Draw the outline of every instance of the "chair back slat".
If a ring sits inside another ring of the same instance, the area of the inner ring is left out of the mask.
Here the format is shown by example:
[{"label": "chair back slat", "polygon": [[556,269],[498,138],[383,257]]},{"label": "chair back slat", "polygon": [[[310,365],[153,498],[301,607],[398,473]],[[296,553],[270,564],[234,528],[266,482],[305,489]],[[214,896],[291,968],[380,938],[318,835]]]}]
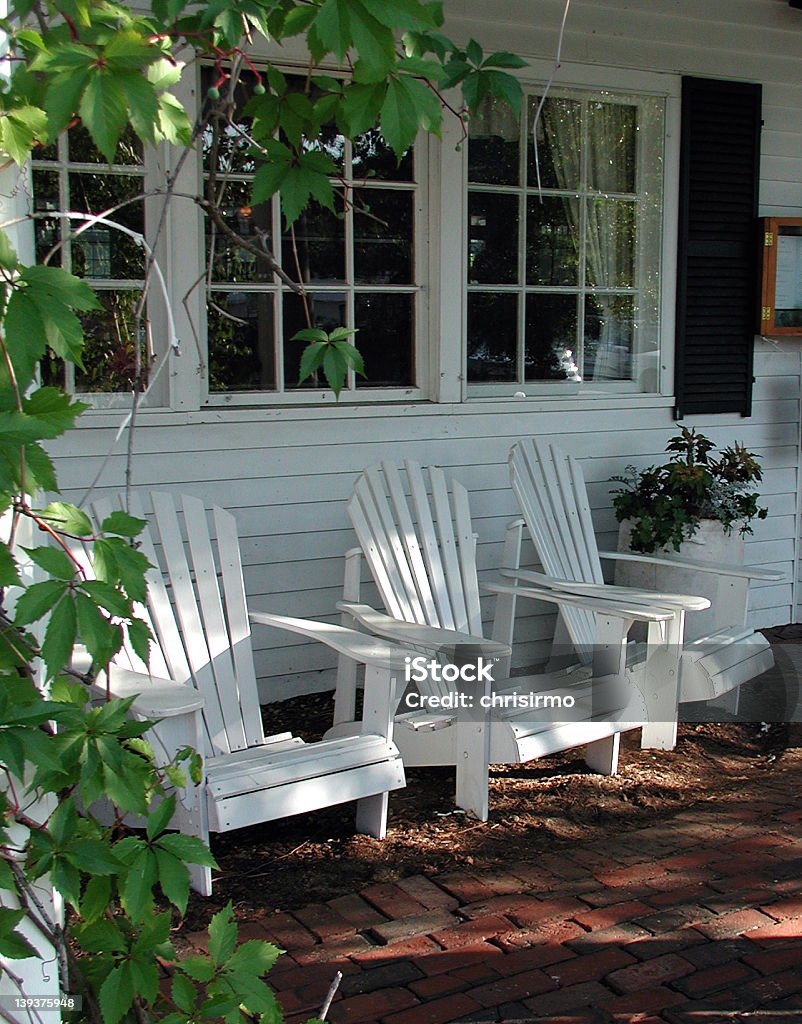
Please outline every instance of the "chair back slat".
[{"label": "chair back slat", "polygon": [[400,535],[420,603],[421,618],[415,620],[420,624],[434,625],[439,622],[434,596],[419,539],[415,528],[400,472],[395,464],[383,461],[382,468]]},{"label": "chair back slat", "polygon": [[397,618],[411,622],[417,621],[401,577],[396,566],[391,544],[378,515],[367,481],[364,477],[359,480],[354,494],[347,505],[350,518],[388,613]]},{"label": "chair back slat", "polygon": [[215,505],[213,511],[227,622],[234,667],[234,682],[238,699],[237,705],[242,721],[248,746],[258,746],[265,742],[254,662],[238,534],[234,515]]},{"label": "chair back slat", "polygon": [[439,536],[430,504],[422,467],[417,463],[407,460],[405,466],[410,488],[410,494],[418,529],[418,534],[429,576],[438,619],[428,624],[449,629],[458,628],[451,606],[447,581],[447,570],[443,560]]},{"label": "chair back slat", "polygon": [[454,619],[454,628],[465,632],[469,630],[467,608],[465,602],[464,588],[457,543],[447,485],[443,472],[438,467],[430,467],[429,472],[431,484],[432,501],[437,521],[437,528],[451,611]]},{"label": "chair back slat", "polygon": [[171,585],[176,616],[179,626],[186,656],[195,685],[205,700],[204,715],[213,751],[217,754],[231,753],[219,694],[211,662],[211,657],[186,556],[175,506],[171,494],[153,492],[151,496],[157,528],[164,558],[163,562]]},{"label": "chair back slat", "polygon": [[221,711],[229,750],[241,750],[248,746],[241,712],[232,650],[218,577],[218,571],[204,503],[198,499],[187,495],[183,499],[184,524],[191,557],[191,572],[210,666]]},{"label": "chair back slat", "polygon": [[462,575],[464,596],[468,619],[467,626],[470,633],[479,636],[483,635],[483,630],[476,559],[477,538],[473,528],[470,513],[468,491],[459,481],[453,480],[452,485],[452,493],[460,563]]},{"label": "chair back slat", "polygon": [[[579,465],[557,447],[528,438],[516,443],[511,450],[509,460],[511,482],[525,519],[539,558],[546,573],[554,577],[583,582],[603,582],[601,568],[584,480]],[[592,649],[595,633],[595,617],[592,612],[566,606],[561,609],[561,614],[577,651],[586,657]]]}]

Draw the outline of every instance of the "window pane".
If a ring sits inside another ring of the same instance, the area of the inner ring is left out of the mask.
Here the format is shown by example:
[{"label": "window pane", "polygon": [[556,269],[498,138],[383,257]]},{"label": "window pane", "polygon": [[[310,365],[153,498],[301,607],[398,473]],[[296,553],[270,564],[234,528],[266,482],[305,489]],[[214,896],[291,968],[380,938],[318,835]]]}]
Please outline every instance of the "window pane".
[{"label": "window pane", "polygon": [[577,200],[560,197],[535,197],[527,199],[527,229],[526,278],[528,284],[570,286],[578,283],[579,265],[579,204]]},{"label": "window pane", "polygon": [[513,185],[519,183],[520,122],[509,106],[498,99],[488,96],[481,102],[478,110],[469,122],[468,176],[469,182]]},{"label": "window pane", "polygon": [[[87,229],[72,240],[72,272],[80,277],[123,279],[142,278],[144,273],[144,252],[135,240],[118,229],[99,223]],[[69,177],[70,209],[77,212],[101,213],[128,199],[135,199],[111,214],[109,218],[140,234],[144,234],[144,211],[141,199],[142,178],[113,174],[71,173]],[[80,221],[73,221],[70,226],[73,231],[80,230]]]},{"label": "window pane", "polygon": [[[136,374],[136,349],[137,325],[134,313],[141,296],[140,291],[101,291],[97,293],[103,309],[80,315],[86,337],[83,358],[86,369],[83,373],[76,366],[75,377],[76,390],[86,392],[118,392],[131,390]],[[145,343],[147,326],[144,316],[140,321],[140,351],[141,365],[147,379],[147,348]]]},{"label": "window pane", "polygon": [[269,293],[237,292],[215,292],[210,293],[207,311],[209,358],[209,386],[211,391],[247,390],[273,390],[275,386],[275,362],[273,296]]},{"label": "window pane", "polygon": [[386,143],[378,129],[373,129],[355,138],[353,144],[352,167],[353,178],[357,181],[368,177],[383,180],[410,182],[413,180],[414,164],[412,148],[406,151],[399,162],[395,154]]},{"label": "window pane", "polygon": [[[538,187],[552,189],[577,190],[580,186],[582,127],[581,103],[573,100],[549,97],[542,107],[527,156],[527,182],[530,188]],[[528,108],[528,124],[533,125],[540,98],[530,97]]]},{"label": "window pane", "polygon": [[355,296],[355,321],[359,331],[352,340],[363,356],[366,378],[356,377],[358,388],[372,387],[409,386],[413,383],[413,296],[409,294],[363,294]]},{"label": "window pane", "polygon": [[479,382],[515,381],[517,377],[517,295],[511,294],[469,293],[468,298],[467,348],[468,360],[468,380]]},{"label": "window pane", "polygon": [[590,188],[603,192],[634,193],[636,189],[636,158],[637,108],[630,105],[606,103],[591,103],[588,112],[588,183]]},{"label": "window pane", "polygon": [[634,305],[632,296],[604,296],[597,295],[588,297],[586,305],[584,379],[597,381],[612,380],[630,380],[632,376],[632,361],[634,330]]},{"label": "window pane", "polygon": [[[272,274],[267,261],[244,249],[236,247],[228,237],[213,225],[209,217],[204,217],[206,240],[206,260],[213,256],[212,281],[247,282],[272,280]],[[228,225],[242,237],[257,244],[262,237],[270,249],[272,236],[272,211],[269,202],[252,207],[249,202],[251,188],[247,182],[230,181],[226,186],[220,206],[220,211]]]},{"label": "window pane", "polygon": [[[283,296],[284,378],[284,386],[289,389],[308,388],[327,388],[328,385],[321,371],[312,378],[299,385],[299,373],[301,356],[307,343],[291,340],[295,333],[308,327],[303,301],[300,296],[293,293],[287,293]],[[347,295],[342,292],[318,292],[307,294],[306,299],[313,326],[329,332],[337,327],[346,325],[347,309]]]},{"label": "window pane", "polygon": [[369,189],[362,189],[354,191],[354,270],[356,283],[410,284],[413,280],[413,195],[409,192]]},{"label": "window pane", "polygon": [[469,237],[468,242],[469,262],[468,279],[470,283],[505,284],[518,282],[518,196],[500,195],[489,193],[469,193]]},{"label": "window pane", "polygon": [[525,371],[526,381],[549,380],[580,380],[577,362],[577,296],[571,295],[528,294],[526,298]]},{"label": "window pane", "polygon": [[[69,160],[73,162],[88,162],[108,165],[107,159],[95,146],[89,133],[81,124],[69,130],[68,141]],[[113,163],[125,165],[143,165],[143,144],[131,127],[127,125],[116,148]]]},{"label": "window pane", "polygon": [[[56,172],[34,170],[32,178],[34,193],[34,208],[37,213],[58,210],[59,204],[59,195],[58,176]],[[50,250],[60,239],[59,221],[55,216],[34,220],[36,261],[42,262]],[[61,253],[56,253],[51,259],[51,265],[61,266]]]},{"label": "window pane", "polygon": [[589,287],[606,288],[621,288],[632,287],[634,283],[635,209],[632,202],[603,199],[587,201],[587,219],[586,282]]},{"label": "window pane", "polygon": [[290,231],[285,230],[282,239],[282,265],[292,278],[307,282],[345,283],[345,248],[344,221],[317,203],[312,203],[295,222]]}]

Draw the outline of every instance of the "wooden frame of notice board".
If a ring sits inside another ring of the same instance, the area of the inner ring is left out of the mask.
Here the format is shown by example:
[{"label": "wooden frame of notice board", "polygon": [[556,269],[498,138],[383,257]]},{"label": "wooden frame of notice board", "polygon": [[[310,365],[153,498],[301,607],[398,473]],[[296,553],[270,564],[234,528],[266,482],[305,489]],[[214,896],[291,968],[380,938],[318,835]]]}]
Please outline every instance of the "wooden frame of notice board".
[{"label": "wooden frame of notice board", "polygon": [[762,281],[759,332],[766,335],[802,335],[802,217],[796,218],[763,218],[762,223]]}]

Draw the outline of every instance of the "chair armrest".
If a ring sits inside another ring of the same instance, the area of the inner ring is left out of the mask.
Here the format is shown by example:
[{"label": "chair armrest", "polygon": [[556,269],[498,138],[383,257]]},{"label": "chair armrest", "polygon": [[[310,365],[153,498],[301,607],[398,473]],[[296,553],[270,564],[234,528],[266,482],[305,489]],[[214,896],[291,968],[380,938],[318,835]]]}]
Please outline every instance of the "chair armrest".
[{"label": "chair armrest", "polygon": [[780,570],[772,570],[754,566],[733,566],[725,563],[696,561],[679,555],[665,554],[658,555],[633,552],[619,552],[605,551],[599,553],[602,558],[636,562],[688,569],[697,571],[778,583],[787,582],[788,576]]},{"label": "chair armrest", "polygon": [[264,612],[252,611],[248,613],[252,622],[271,626],[308,637],[323,643],[332,649],[360,663],[368,664],[393,671],[403,671],[408,664],[407,659],[418,656],[419,652],[394,644],[381,641],[370,635],[338,625],[302,619]]},{"label": "chair armrest", "polygon": [[504,594],[535,599],[561,605],[565,604],[595,612],[630,621],[655,622],[672,620],[677,614],[679,609],[660,606],[628,605],[620,601],[607,600],[603,598],[561,591],[551,587],[517,587],[513,585],[497,584],[483,584],[480,588],[489,593]]},{"label": "chair armrest", "polygon": [[457,660],[461,654],[467,654],[472,658],[480,655],[488,658],[509,656],[512,650],[509,645],[458,631],[405,622],[378,611],[367,605],[342,601],[337,604],[337,609],[352,616],[356,621],[376,635],[399,642],[429,649],[433,652],[445,654],[450,660]]},{"label": "chair armrest", "polygon": [[[144,717],[163,719],[193,713],[202,709],[205,703],[202,695],[192,687],[169,679],[164,679],[122,668],[111,664],[109,676],[109,690],[114,698],[124,698],[137,695],[132,707],[133,712]],[[106,691],[102,683],[96,683],[94,688]]]},{"label": "chair armrest", "polygon": [[539,587],[586,597],[598,598],[626,604],[665,609],[682,609],[688,611],[700,611],[709,608],[711,604],[709,599],[699,596],[664,593],[602,583],[586,583],[554,578],[528,570],[512,570],[502,569],[500,573],[503,577],[534,584]]}]

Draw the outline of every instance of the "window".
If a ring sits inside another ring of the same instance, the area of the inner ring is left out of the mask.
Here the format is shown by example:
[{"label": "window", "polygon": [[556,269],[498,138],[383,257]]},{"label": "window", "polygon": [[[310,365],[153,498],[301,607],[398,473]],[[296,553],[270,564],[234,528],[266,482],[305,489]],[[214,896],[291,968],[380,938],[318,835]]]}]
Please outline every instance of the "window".
[{"label": "window", "polygon": [[527,96],[521,121],[495,101],[488,101],[470,124],[468,151],[467,245],[467,374],[474,393],[509,393],[510,386],[561,382],[578,388],[584,384],[650,392],[658,390],[660,285],[664,119],[664,99],[602,91],[554,90],[542,104],[537,92]]},{"label": "window", "polygon": [[[101,221],[82,229],[83,220],[59,215],[59,211],[98,214],[117,207],[109,218],[135,235],[144,235],[144,162],[141,144],[130,129],[119,143],[114,163],[110,165],[94,146],[86,130],[79,126],[62,135],[56,143],[40,151],[32,162],[35,247],[38,261],[46,260],[85,279],[97,293],[103,309],[83,316],[86,339],[83,371],[71,365],[65,366],[51,356],[43,360],[41,371],[44,382],[60,382],[73,392],[129,392],[135,375],[137,328],[135,310],[141,296],[145,267],[145,252],[132,235]],[[139,328],[142,365],[147,370],[150,349],[147,319],[142,317]]]},{"label": "window", "polygon": [[[247,145],[248,117],[235,113],[237,127],[230,128],[215,147],[211,132],[204,141],[204,174],[207,182],[214,166],[224,219],[243,237],[257,241],[261,236],[290,278],[302,281],[308,293],[303,299],[273,273],[266,260],[239,247],[206,220],[207,291],[207,326],[210,393],[243,392],[306,393],[327,388],[323,378],[298,382],[302,343],[290,339],[309,323],[329,331],[340,324],[358,329],[352,340],[364,357],[367,378],[350,376],[344,395],[368,397],[371,390],[416,387],[419,372],[417,354],[421,317],[420,191],[417,185],[421,155],[410,150],[399,163],[377,131],[367,133],[351,144],[332,127],[323,130],[321,143],[342,174],[335,185],[339,205],[336,214],[314,204],[286,231],[277,197],[255,207],[249,204],[250,187],[258,164]],[[255,76],[244,73],[238,90],[237,107],[241,112],[252,92]],[[302,89],[306,79],[288,75],[289,89]],[[204,69],[204,90],[214,82],[213,69]]]}]

